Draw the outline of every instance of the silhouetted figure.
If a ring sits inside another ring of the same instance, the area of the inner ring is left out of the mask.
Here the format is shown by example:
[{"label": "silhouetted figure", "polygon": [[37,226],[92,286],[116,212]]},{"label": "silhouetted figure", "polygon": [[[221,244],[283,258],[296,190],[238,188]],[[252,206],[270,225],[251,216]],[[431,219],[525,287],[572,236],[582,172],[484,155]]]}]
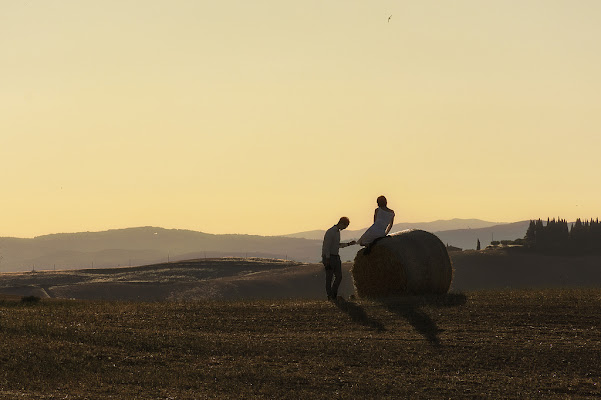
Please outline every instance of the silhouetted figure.
[{"label": "silhouetted figure", "polygon": [[361,245],[366,247],[363,254],[369,254],[372,245],[377,239],[387,236],[393,226],[395,214],[393,210],[387,207],[387,200],[385,196],[379,196],[377,199],[378,208],[374,211],[374,222],[372,226],[366,230],[366,231],[361,237],[358,242]]},{"label": "silhouetted figure", "polygon": [[[346,217],[341,217],[338,223],[325,232],[322,248],[322,262],[325,268],[326,274],[326,291],[328,299],[333,300],[337,298],[338,289],[342,280],[341,261],[339,254],[339,249],[345,247],[356,244],[357,243],[353,241],[346,243],[340,243],[340,231],[345,229],[350,225],[350,220]],[[332,283],[332,277],[335,277],[334,281]]]}]

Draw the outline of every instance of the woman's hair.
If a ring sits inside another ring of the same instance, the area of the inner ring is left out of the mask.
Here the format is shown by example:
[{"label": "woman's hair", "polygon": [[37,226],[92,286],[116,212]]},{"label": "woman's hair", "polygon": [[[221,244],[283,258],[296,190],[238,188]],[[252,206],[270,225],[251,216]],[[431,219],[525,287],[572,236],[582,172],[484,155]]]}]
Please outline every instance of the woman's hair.
[{"label": "woman's hair", "polygon": [[387,205],[387,201],[386,197],[382,195],[377,198],[377,202],[378,206],[382,207],[386,207]]},{"label": "woman's hair", "polygon": [[350,221],[348,217],[343,216],[343,217],[340,218],[338,224],[342,224],[348,226],[350,223]]}]

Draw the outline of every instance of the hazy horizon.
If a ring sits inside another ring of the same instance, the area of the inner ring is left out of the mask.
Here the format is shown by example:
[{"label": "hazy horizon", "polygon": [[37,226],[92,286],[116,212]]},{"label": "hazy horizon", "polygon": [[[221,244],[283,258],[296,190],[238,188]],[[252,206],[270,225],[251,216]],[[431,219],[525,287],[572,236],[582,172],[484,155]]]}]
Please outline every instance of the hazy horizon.
[{"label": "hazy horizon", "polygon": [[[150,225],[130,226],[126,226],[95,230],[67,231],[49,232],[38,235],[25,237],[24,236],[4,235],[0,235],[0,238],[31,239],[46,236],[66,234],[93,233],[97,233],[109,231],[135,229],[152,228],[168,230],[174,230],[189,231],[213,235],[237,235],[285,237],[291,235],[308,232],[321,231],[325,231],[338,221],[331,221],[323,226],[303,231],[290,231],[282,233],[270,235],[261,235],[253,233],[241,232],[231,232],[217,233],[199,229],[193,229],[177,227],[171,227]],[[506,222],[498,221],[487,221],[475,218],[452,218],[447,220],[421,221],[412,222],[410,221],[396,221],[393,225],[418,224],[434,224],[438,222],[469,221],[477,221],[485,223],[484,227],[493,226],[496,224],[501,225],[510,224],[525,221],[510,221]],[[359,227],[354,227],[350,226],[345,230],[353,232],[367,229],[369,225]],[[448,230],[467,229],[472,229],[466,226],[466,228],[453,228]],[[480,229],[477,227],[474,229]]]},{"label": "hazy horizon", "polygon": [[540,217],[585,218],[598,217],[601,192],[599,185],[601,134],[601,1],[527,0],[516,2],[482,2],[478,0],[400,2],[306,1],[301,4],[275,1],[116,1],[90,2],[35,0],[3,3],[0,7],[0,108],[0,164],[3,187],[0,197],[0,236],[33,237],[55,232],[101,231],[131,226],[175,227],[218,234],[238,232],[270,236],[330,227],[342,214],[350,217],[352,230],[371,225],[377,195],[386,195],[398,221],[419,222],[478,216],[487,221],[519,221]]}]

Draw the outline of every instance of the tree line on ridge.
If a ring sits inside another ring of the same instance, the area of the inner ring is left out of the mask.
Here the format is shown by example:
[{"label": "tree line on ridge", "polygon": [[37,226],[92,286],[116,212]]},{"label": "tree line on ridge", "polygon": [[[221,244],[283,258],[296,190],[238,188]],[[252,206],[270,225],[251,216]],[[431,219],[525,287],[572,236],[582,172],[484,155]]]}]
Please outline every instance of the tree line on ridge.
[{"label": "tree line on ridge", "polygon": [[545,225],[541,219],[535,221],[531,220],[525,236],[523,240],[525,247],[538,251],[558,253],[591,254],[601,254],[601,224],[598,218],[583,221],[579,218],[569,226],[568,222],[564,219],[557,219],[548,219]]}]

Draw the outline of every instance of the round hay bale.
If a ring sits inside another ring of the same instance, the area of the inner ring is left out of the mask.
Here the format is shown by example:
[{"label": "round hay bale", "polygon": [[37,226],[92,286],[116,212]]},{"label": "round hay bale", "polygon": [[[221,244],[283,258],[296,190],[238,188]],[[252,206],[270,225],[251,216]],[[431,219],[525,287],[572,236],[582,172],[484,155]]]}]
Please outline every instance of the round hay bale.
[{"label": "round hay bale", "polygon": [[34,285],[29,285],[25,286],[20,286],[0,288],[0,293],[8,295],[15,295],[23,297],[32,296],[42,298],[50,298],[49,294],[48,294],[44,288]]},{"label": "round hay bale", "polygon": [[443,294],[448,292],[452,278],[452,265],[445,246],[436,235],[422,230],[405,230],[380,239],[372,246],[369,254],[365,255],[365,249],[359,250],[355,258],[351,271],[357,295],[361,297],[382,297],[404,295]]}]

